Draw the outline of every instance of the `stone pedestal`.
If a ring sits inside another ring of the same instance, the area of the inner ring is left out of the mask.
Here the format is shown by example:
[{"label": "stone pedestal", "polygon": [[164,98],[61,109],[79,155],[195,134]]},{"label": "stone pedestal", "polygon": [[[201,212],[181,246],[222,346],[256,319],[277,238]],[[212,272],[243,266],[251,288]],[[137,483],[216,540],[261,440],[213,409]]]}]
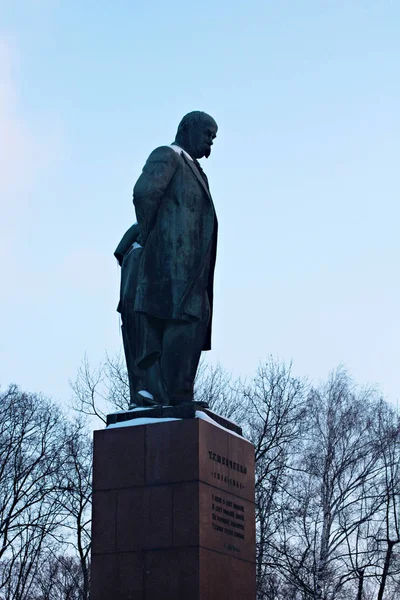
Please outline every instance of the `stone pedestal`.
[{"label": "stone pedestal", "polygon": [[92,600],[255,600],[255,522],[254,499],[254,450],[252,445],[240,436],[201,418],[181,420],[123,427],[119,426],[95,432],[94,451],[92,545]]}]

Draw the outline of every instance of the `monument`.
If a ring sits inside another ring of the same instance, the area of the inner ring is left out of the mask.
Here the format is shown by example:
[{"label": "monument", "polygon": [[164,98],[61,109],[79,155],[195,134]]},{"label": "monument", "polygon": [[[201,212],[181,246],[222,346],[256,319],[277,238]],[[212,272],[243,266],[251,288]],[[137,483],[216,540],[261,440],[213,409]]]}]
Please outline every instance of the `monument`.
[{"label": "monument", "polygon": [[[207,178],[198,161],[202,157],[209,156],[218,128],[213,118],[197,110],[185,116],[179,125],[175,140],[170,146],[161,146],[151,153],[134,188],[133,200],[139,225],[132,228],[117,250],[118,256],[122,256],[121,298],[119,308],[122,318],[123,337],[128,369],[131,375],[131,405],[159,404],[173,406],[193,402],[193,385],[201,351],[210,349],[213,300],[213,284],[217,242],[218,224]],[[130,237],[133,242],[125,254],[124,250]]]},{"label": "monument", "polygon": [[194,398],[194,382],[201,352],[211,348],[214,270],[216,257],[218,224],[207,178],[198,160],[209,156],[218,128],[213,118],[205,113],[196,111],[185,116],[179,124],[175,140],[171,145],[161,146],[151,153],[134,188],[133,200],[137,221],[124,235],[115,253],[121,267],[120,312],[131,399],[129,410],[107,415],[107,429],[95,432],[93,479],[92,562],[92,600],[255,600],[254,448],[243,436],[240,426],[215,413]]}]

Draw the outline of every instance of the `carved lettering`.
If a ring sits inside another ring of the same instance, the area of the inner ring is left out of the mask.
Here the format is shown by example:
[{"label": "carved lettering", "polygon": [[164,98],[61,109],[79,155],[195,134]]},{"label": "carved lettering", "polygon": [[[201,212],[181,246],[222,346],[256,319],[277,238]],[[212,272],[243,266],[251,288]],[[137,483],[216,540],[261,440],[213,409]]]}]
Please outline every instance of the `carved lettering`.
[{"label": "carved lettering", "polygon": [[[212,494],[212,526],[215,531],[240,540],[245,540],[245,508],[243,504],[238,504],[227,497],[220,495]],[[232,550],[239,551],[241,550],[226,544],[225,548]]]},{"label": "carved lettering", "polygon": [[210,450],[208,450],[209,459],[220,464],[229,468],[242,474],[247,474],[247,467],[236,462],[231,460],[224,456],[222,456]]}]

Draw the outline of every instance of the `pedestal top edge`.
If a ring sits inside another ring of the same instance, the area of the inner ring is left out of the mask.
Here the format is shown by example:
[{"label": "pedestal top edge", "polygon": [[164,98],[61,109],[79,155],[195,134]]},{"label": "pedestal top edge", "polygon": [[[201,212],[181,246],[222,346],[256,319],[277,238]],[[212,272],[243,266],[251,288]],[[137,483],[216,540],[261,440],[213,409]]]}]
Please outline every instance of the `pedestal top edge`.
[{"label": "pedestal top edge", "polygon": [[[180,427],[187,427],[189,423],[198,423],[200,427],[207,426],[215,427],[226,433],[238,438],[242,441],[252,445],[250,441],[235,431],[224,426],[215,420],[217,418],[222,419],[241,431],[241,428],[233,422],[218,415],[207,409],[207,412],[214,414],[212,416],[204,411],[197,411],[194,418],[187,418],[165,417],[160,418],[152,417],[142,417],[130,418],[130,414],[134,411],[127,411],[128,417],[122,412],[108,414],[109,425],[102,429],[98,429],[93,432],[96,434],[101,435],[107,432],[119,430],[120,432],[128,430],[133,427],[139,430],[156,425],[166,427],[176,427],[178,422]],[[126,417],[121,420],[113,422],[113,416],[117,417]]]}]

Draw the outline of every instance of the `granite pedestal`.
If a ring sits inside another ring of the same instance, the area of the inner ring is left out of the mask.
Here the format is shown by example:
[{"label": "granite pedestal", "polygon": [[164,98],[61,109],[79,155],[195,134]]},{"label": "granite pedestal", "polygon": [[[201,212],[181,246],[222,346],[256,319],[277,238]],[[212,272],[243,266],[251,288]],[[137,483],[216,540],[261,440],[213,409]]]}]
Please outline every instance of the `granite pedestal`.
[{"label": "granite pedestal", "polygon": [[255,521],[254,498],[254,450],[252,445],[241,437],[204,417],[126,426],[120,423],[95,433],[94,449],[92,546],[92,600],[255,600]]}]

